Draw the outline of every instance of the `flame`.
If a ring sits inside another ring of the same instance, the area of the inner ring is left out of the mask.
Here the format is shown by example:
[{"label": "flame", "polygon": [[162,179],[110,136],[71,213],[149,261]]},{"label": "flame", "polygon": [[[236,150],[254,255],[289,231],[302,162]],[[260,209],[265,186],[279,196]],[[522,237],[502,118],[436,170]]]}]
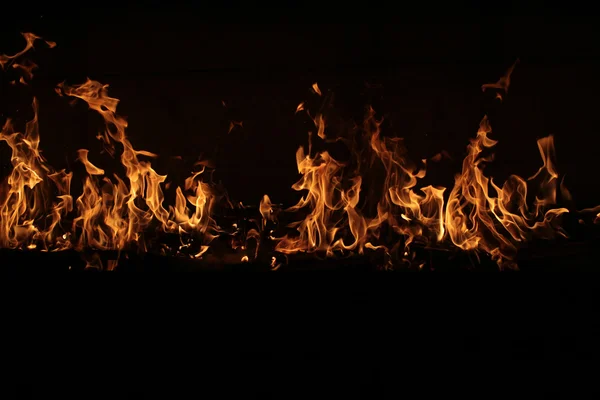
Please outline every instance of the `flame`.
[{"label": "flame", "polygon": [[274,211],[273,205],[268,195],[265,194],[261,200],[259,207],[259,211],[262,217],[262,229],[266,229],[265,228],[267,221],[275,221],[276,217]]},{"label": "flame", "polygon": [[312,90],[321,97],[322,93],[319,87],[317,82],[315,82],[312,86]]},{"label": "flame", "polygon": [[[83,101],[104,120],[104,129],[97,137],[111,156],[118,158],[125,171],[124,176],[112,175],[93,163],[94,158],[86,148],[78,150],[78,160],[86,170],[82,191],[74,202],[71,193],[72,172],[54,170],[41,155],[37,99],[33,99],[33,116],[21,133],[9,118],[0,130],[0,140],[10,147],[12,171],[0,184],[0,247],[57,251],[74,247],[78,250],[114,250],[135,249],[144,253],[164,235],[176,236],[180,243],[173,246],[161,243],[161,253],[171,250],[195,259],[203,257],[220,235],[230,235],[229,249],[236,251],[235,259],[246,263],[260,258],[262,248],[274,244],[276,255],[271,257],[271,269],[279,269],[283,262],[277,258],[296,253],[314,253],[329,256],[381,251],[386,255],[386,267],[408,264],[421,270],[425,264],[414,255],[417,247],[457,248],[469,252],[485,252],[497,261],[499,268],[515,268],[519,248],[534,238],[567,237],[559,219],[570,210],[559,206],[560,200],[572,202],[572,197],[557,170],[553,135],[536,141],[543,165],[528,180],[513,174],[501,185],[485,174],[485,166],[493,161],[492,151],[496,144],[488,117],[484,116],[474,137],[467,146],[467,153],[451,188],[419,184],[426,175],[428,161],[440,162],[451,157],[446,151],[416,162],[410,159],[402,138],[386,137],[382,131],[383,118],[378,119],[373,108],[367,108],[363,124],[351,127],[352,135],[333,136],[334,126],[328,114],[330,94],[313,118],[305,102],[297,106],[296,112],[305,111],[315,125],[308,133],[308,147],[300,146],[295,154],[300,179],[291,187],[302,194],[296,204],[283,211],[265,194],[257,207],[261,216],[227,223],[234,231],[222,229],[216,221],[216,212],[225,208],[247,211],[251,208],[231,201],[221,188],[210,182],[211,163],[197,162],[182,186],[176,187],[151,166],[156,154],[135,148],[125,133],[129,123],[116,112],[119,100],[108,95],[108,85],[89,79],[81,85],[58,84],[57,94]],[[0,65],[4,71],[8,65],[21,72],[21,84],[31,79],[36,66],[32,61],[20,59],[40,37],[26,32],[26,48],[12,56],[0,55]],[[351,150],[352,158],[343,162],[335,159],[328,150],[313,153],[313,139],[329,143],[341,140]],[[86,259],[87,268],[114,270],[118,265],[118,258],[104,261],[96,251]],[[507,93],[516,61],[496,83],[482,85],[482,90],[495,89]],[[594,214],[594,223],[600,223],[599,206],[578,211],[581,215]],[[172,187],[175,205],[165,206],[165,191]],[[242,121],[231,121],[229,130],[243,126]],[[311,90],[322,98],[322,90],[314,83]],[[282,220],[295,220],[283,227]],[[274,230],[285,230],[278,237]]]},{"label": "flame", "polygon": [[228,130],[228,134],[232,132],[231,131],[235,129],[235,127],[243,128],[243,121],[230,121],[229,129]]},{"label": "flame", "polygon": [[400,138],[382,138],[380,134],[382,121],[375,120],[375,111],[369,106],[364,124],[364,130],[369,141],[372,158],[378,160],[383,166],[385,170],[385,179],[382,189],[383,196],[378,204],[378,223],[385,221],[398,233],[405,237],[404,247],[407,252],[411,243],[417,238],[429,241],[441,241],[445,232],[443,216],[444,194],[445,188],[439,188],[428,186],[421,189],[424,195],[417,194],[413,189],[417,186],[418,179],[425,178],[425,169],[416,167],[406,157],[406,151]]},{"label": "flame", "polygon": [[[517,59],[515,62],[501,78],[495,83],[490,83],[482,85],[482,91],[485,91],[487,89],[498,89],[504,91],[505,95],[507,93],[511,82],[511,76],[519,60]],[[502,95],[497,91],[495,97],[502,101],[503,99]]]},{"label": "flame", "polygon": [[[121,164],[125,167],[129,185],[129,189],[124,181],[115,175],[115,184],[109,178],[101,190],[98,181],[89,177],[85,181],[84,192],[77,202],[81,215],[73,221],[82,223],[84,232],[80,246],[90,246],[101,249],[123,249],[131,242],[143,243],[138,241],[141,232],[148,227],[153,218],[157,219],[165,229],[174,228],[168,218],[169,214],[162,204],[164,197],[160,185],[167,177],[156,174],[149,161],[140,161],[139,156],[156,157],[156,155],[146,151],[136,151],[125,135],[127,124],[126,120],[116,114],[117,99],[109,97],[107,93],[108,86],[88,79],[85,83],[78,86],[69,86],[63,83],[59,84],[57,89],[59,93],[84,100],[91,109],[99,113],[105,119],[106,129],[99,137],[113,152],[117,143],[122,146]],[[90,175],[100,175],[104,172],[87,161],[87,151],[79,150],[80,158]]]},{"label": "flame", "polygon": [[591,213],[596,214],[593,222],[596,224],[600,224],[600,205],[598,206],[581,210],[581,213],[586,214],[587,214]]},{"label": "flame", "polygon": [[15,61],[18,59],[30,50],[34,48],[34,42],[37,40],[43,40],[49,48],[54,48],[57,44],[50,41],[46,41],[34,34],[30,33],[21,33],[26,41],[26,45],[22,50],[11,56],[3,54],[0,54],[0,68],[4,71],[9,64],[14,69],[21,71],[23,75],[18,79],[21,84],[27,85],[26,79],[30,81],[33,77],[33,71],[38,67],[35,63],[28,59],[25,59],[20,62]]},{"label": "flame", "polygon": [[[369,219],[358,207],[363,176],[356,171],[347,171],[344,164],[334,160],[326,150],[314,156],[306,155],[303,146],[296,152],[297,163],[302,179],[292,187],[296,190],[306,190],[307,194],[293,207],[286,211],[293,212],[306,208],[306,218],[290,225],[297,229],[298,235],[287,235],[279,239],[275,250],[287,254],[298,252],[322,252],[331,256],[335,250],[357,250],[385,248],[391,252],[401,248],[403,257],[409,257],[413,243],[429,246],[449,240],[458,248],[468,251],[484,251],[496,259],[500,268],[516,268],[515,259],[520,244],[534,237],[553,238],[556,234],[567,236],[558,224],[561,215],[569,211],[564,207],[555,208],[558,176],[554,160],[554,142],[552,136],[538,140],[538,146],[543,164],[528,181],[538,181],[538,193],[533,202],[533,210],[529,210],[527,193],[528,185],[524,179],[513,175],[500,187],[484,174],[483,167],[494,157],[482,155],[498,142],[490,137],[491,127],[487,116],[482,119],[475,139],[471,140],[463,165],[445,204],[445,187],[425,186],[416,191],[419,179],[425,178],[427,161],[422,159],[420,168],[409,160],[401,138],[381,137],[382,120],[377,120],[373,109],[369,107],[362,127],[363,135],[369,144],[366,157],[355,150],[356,163],[361,166],[361,155],[370,169],[377,163],[385,169],[385,179],[379,191],[382,195],[377,203],[377,215]],[[386,224],[404,239],[389,249],[382,245],[376,246],[367,240],[378,237],[380,230]],[[514,64],[499,82],[481,87],[508,90]],[[320,138],[325,139],[325,117],[319,113],[313,120]],[[346,244],[342,231],[349,231],[352,242]],[[566,199],[570,198],[568,191],[561,183],[561,192]],[[349,187],[344,186],[344,174],[350,174]],[[442,153],[430,158],[434,161],[441,161]],[[269,216],[261,209],[264,221]],[[268,203],[264,201],[260,204],[267,209]],[[309,131],[309,153],[311,147]]]},{"label": "flame", "polygon": [[[0,67],[3,69],[12,62],[26,53],[34,47],[34,42],[39,39],[42,40],[40,37],[32,33],[21,33],[24,38],[25,38],[26,42],[24,49],[14,55],[10,56],[4,54],[0,54]],[[43,40],[48,46],[50,48],[54,48],[57,44],[54,42]]]},{"label": "flame", "polygon": [[[516,255],[518,243],[526,241],[535,232],[552,236],[552,222],[562,214],[569,211],[565,208],[551,209],[544,213],[544,207],[555,204],[557,174],[550,159],[554,149],[552,136],[538,140],[538,145],[544,164],[530,180],[544,176],[540,187],[545,194],[543,198],[536,197],[534,213],[529,211],[527,205],[527,183],[520,177],[512,175],[501,188],[483,174],[484,163],[491,161],[491,157],[480,156],[483,151],[494,146],[498,142],[488,137],[492,129],[486,116],[480,125],[477,136],[468,147],[468,156],[464,159],[462,173],[456,176],[454,188],[450,194],[446,211],[446,225],[450,238],[455,245],[464,250],[484,250],[497,259],[500,266],[514,266],[513,261]],[[497,197],[490,194],[490,185],[495,190]]]},{"label": "flame", "polygon": [[[178,186],[177,191],[176,205],[173,211],[175,216],[175,221],[177,222],[180,229],[186,232],[200,232],[210,238],[214,238],[209,232],[210,228],[216,228],[216,224],[211,215],[215,199],[209,185],[199,181],[198,177],[204,173],[204,168],[185,180],[185,190],[190,193],[186,198],[183,193],[182,189]],[[193,212],[187,207],[186,200],[196,208]]]},{"label": "flame", "polygon": [[[366,222],[355,209],[359,198],[362,179],[359,175],[351,180],[351,185],[348,189],[344,189],[342,182],[343,165],[335,160],[326,151],[313,158],[305,154],[304,148],[300,147],[296,155],[299,173],[304,176],[292,187],[296,190],[308,190],[307,196],[302,198],[295,206],[289,208],[287,212],[293,212],[308,208],[309,212],[305,219],[289,225],[296,228],[299,233],[299,237],[286,236],[277,243],[276,250],[288,254],[300,251],[307,252],[323,251],[330,255],[336,250],[352,250],[356,248],[361,252],[366,230]],[[351,244],[345,244],[344,239],[336,236],[342,225],[348,225],[354,240]]]},{"label": "flame", "polygon": [[[210,216],[214,198],[208,185],[199,181],[199,176],[204,173],[204,168],[186,179],[184,189],[180,187],[176,188],[176,201],[175,208],[165,209],[163,204],[164,196],[161,186],[166,181],[166,175],[159,175],[152,167],[150,161],[141,160],[140,157],[154,158],[158,156],[148,151],[134,149],[126,135],[127,121],[116,113],[118,99],[108,97],[108,86],[88,79],[85,83],[77,86],[69,86],[64,83],[59,84],[57,90],[59,94],[78,98],[85,101],[91,109],[99,113],[104,119],[106,126],[105,131],[98,136],[110,153],[115,155],[117,143],[122,148],[121,163],[125,168],[128,184],[115,175],[113,180],[106,178],[101,188],[99,181],[91,176],[85,179],[83,194],[76,200],[80,215],[74,219],[74,224],[83,228],[79,247],[91,247],[101,249],[123,249],[135,242],[142,250],[146,247],[141,236],[153,221],[157,221],[164,232],[199,233],[209,242],[214,237],[207,231],[216,225]],[[79,158],[84,164],[89,175],[103,175],[104,171],[88,162],[88,150],[79,150]],[[193,204],[195,209],[191,212],[186,203]],[[198,257],[207,250],[203,250],[194,256]]]},{"label": "flame", "polygon": [[[64,171],[55,172],[46,162],[39,149],[38,105],[35,97],[32,106],[34,114],[33,119],[26,123],[25,133],[15,132],[11,119],[7,119],[0,133],[0,141],[5,141],[12,150],[11,161],[13,169],[8,177],[0,185],[0,247],[16,248],[21,247],[37,247],[35,241],[41,240],[47,250],[55,239],[62,235],[55,230],[60,226],[61,216],[70,211],[72,207],[72,199],[69,193],[72,174]],[[57,201],[49,205],[48,195],[53,192],[50,182],[54,183]],[[66,248],[70,245],[66,240],[57,239],[57,247]],[[50,215],[45,214],[50,207]]]}]

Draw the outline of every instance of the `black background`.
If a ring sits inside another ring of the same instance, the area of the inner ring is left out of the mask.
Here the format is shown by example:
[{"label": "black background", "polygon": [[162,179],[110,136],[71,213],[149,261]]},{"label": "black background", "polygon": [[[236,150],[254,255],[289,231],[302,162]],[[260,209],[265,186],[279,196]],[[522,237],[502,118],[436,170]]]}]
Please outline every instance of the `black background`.
[{"label": "black background", "polygon": [[[142,4],[97,3],[74,6],[57,4],[5,12],[1,50],[9,55],[24,46],[18,31],[31,31],[59,44],[50,51],[40,42],[33,56],[40,66],[29,92],[20,87],[21,103],[14,103],[14,96],[2,96],[3,113],[11,116],[18,107],[24,119],[31,91],[40,99],[42,149],[54,167],[74,169],[77,148],[90,148],[90,159],[105,169],[117,162],[99,154],[101,144],[94,138],[102,123],[82,104],[72,107],[52,91],[58,82],[81,83],[88,77],[110,85],[110,94],[120,99],[119,113],[128,117],[130,138],[135,147],[158,153],[157,170],[176,179],[189,173],[188,166],[199,158],[210,158],[217,164],[215,179],[223,183],[233,199],[255,205],[266,192],[277,202],[293,204],[299,196],[289,187],[298,179],[294,154],[298,146],[306,144],[306,127],[294,112],[300,101],[316,101],[308,88],[317,81],[323,91],[335,93],[335,108],[344,120],[359,122],[370,103],[385,120],[384,135],[404,137],[411,157],[416,161],[446,150],[453,159],[431,165],[424,184],[451,185],[453,175],[459,172],[469,138],[474,137],[480,120],[486,112],[492,117],[493,138],[498,139],[495,164],[489,166],[489,174],[501,182],[511,173],[530,177],[541,164],[535,140],[554,133],[559,168],[579,207],[595,206],[599,200],[596,152],[599,142],[595,120],[599,84],[597,68],[600,59],[595,18],[579,10],[579,16],[550,4],[459,5],[441,6],[424,4],[400,7],[299,3],[269,4],[222,3],[218,5],[153,2]],[[504,105],[493,99],[493,93],[481,93],[481,84],[496,81],[518,57],[521,61],[514,72],[512,84]],[[242,120],[244,125],[227,134],[230,120]],[[173,166],[170,156],[184,156],[184,165]]]},{"label": "black background", "polygon": [[[598,204],[596,105],[598,90],[597,18],[586,9],[566,10],[564,4],[473,3],[389,5],[288,2],[274,6],[254,3],[187,4],[155,1],[142,3],[16,4],[2,9],[1,52],[11,54],[24,45],[18,31],[32,31],[59,44],[50,51],[40,44],[34,55],[40,67],[31,89],[40,99],[42,149],[55,167],[73,166],[77,148],[92,148],[90,159],[103,168],[112,160],[99,154],[94,136],[101,123],[80,104],[74,108],[52,91],[58,81],[83,82],[87,76],[110,85],[112,94],[122,100],[118,110],[130,120],[129,135],[135,147],[194,160],[201,154],[216,158],[217,174],[235,199],[256,204],[263,192],[288,205],[298,197],[289,187],[297,178],[293,153],[307,138],[292,114],[298,103],[309,98],[311,83],[336,92],[341,115],[360,118],[368,101],[390,121],[387,134],[403,136],[416,160],[446,149],[454,158],[432,169],[431,176],[448,181],[459,170],[461,157],[484,112],[493,115],[494,137],[500,140],[491,174],[501,179],[511,173],[529,176],[540,166],[535,139],[555,133],[559,167],[580,206]],[[117,284],[101,278],[96,286],[77,278],[66,284],[28,278],[4,304],[10,310],[4,324],[5,363],[18,398],[64,397],[81,398],[186,398],[210,392],[209,398],[221,398],[234,391],[245,398],[382,398],[446,396],[581,397],[593,384],[598,345],[597,300],[582,284],[596,278],[450,277],[308,275],[288,277],[210,276]],[[479,90],[481,84],[495,81],[518,56],[520,60],[503,107]],[[1,93],[2,113],[25,109],[29,92],[18,101]],[[226,134],[230,119],[244,119],[244,129]],[[383,86],[383,92],[365,93],[364,81]]]}]

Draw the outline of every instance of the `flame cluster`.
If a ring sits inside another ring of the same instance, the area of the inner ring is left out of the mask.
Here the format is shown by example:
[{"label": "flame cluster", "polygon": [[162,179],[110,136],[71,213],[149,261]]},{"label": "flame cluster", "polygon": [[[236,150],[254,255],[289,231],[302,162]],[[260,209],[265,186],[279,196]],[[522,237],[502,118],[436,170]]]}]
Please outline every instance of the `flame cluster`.
[{"label": "flame cluster", "polygon": [[[425,177],[428,159],[415,164],[408,157],[402,139],[382,136],[382,123],[372,108],[368,108],[363,123],[354,130],[353,138],[335,138],[346,141],[353,154],[353,162],[339,162],[328,151],[312,152],[313,132],[322,140],[328,140],[327,117],[320,111],[313,118],[304,102],[299,105],[295,113],[307,113],[315,126],[309,134],[309,146],[298,148],[296,159],[300,180],[291,187],[303,194],[297,204],[282,211],[266,194],[259,204],[261,219],[243,228],[234,222],[231,228],[218,226],[215,210],[220,203],[235,207],[213,184],[204,180],[208,166],[201,163],[175,192],[175,205],[165,206],[166,176],[154,171],[151,161],[158,155],[134,147],[126,136],[127,120],[116,113],[119,100],[108,95],[108,86],[89,79],[81,85],[59,84],[56,89],[58,95],[82,100],[105,121],[104,129],[97,137],[110,155],[119,157],[126,176],[107,175],[85,148],[78,151],[78,159],[86,170],[82,192],[75,200],[70,192],[72,172],[54,170],[40,153],[37,100],[33,100],[34,117],[20,133],[9,118],[3,125],[0,138],[11,149],[11,172],[0,184],[0,247],[57,251],[68,249],[125,250],[149,251],[157,247],[195,258],[204,257],[217,237],[226,236],[242,262],[258,259],[260,247],[271,243],[275,254],[315,253],[327,256],[383,252],[388,267],[410,262],[413,247],[454,247],[465,251],[484,252],[496,260],[500,268],[515,268],[518,249],[532,238],[552,238],[567,233],[561,228],[560,218],[569,209],[557,206],[557,189],[565,199],[571,197],[559,180],[554,160],[554,144],[552,135],[537,141],[543,166],[527,180],[513,174],[500,185],[484,173],[484,166],[493,160],[487,155],[497,142],[491,138],[491,122],[484,116],[475,137],[468,143],[466,156],[451,188],[431,186],[420,187],[419,181]],[[22,70],[21,84],[31,79],[35,64],[21,59],[40,37],[26,32],[26,47],[13,56],[0,55],[0,67]],[[484,85],[481,90],[494,89],[499,100],[508,90],[514,65],[497,83]],[[288,231],[277,236],[282,214],[301,217],[287,225]],[[169,246],[159,242],[164,235],[178,237],[178,244]],[[377,168],[383,172],[384,179],[371,179],[370,173]],[[325,97],[316,82],[312,87],[314,96]],[[596,215],[596,222],[600,222],[600,209],[581,210]],[[362,191],[367,180],[370,186],[367,195]],[[273,268],[279,266],[274,255],[271,259]],[[536,194],[529,194],[533,182]],[[45,41],[50,48],[56,44]]]}]

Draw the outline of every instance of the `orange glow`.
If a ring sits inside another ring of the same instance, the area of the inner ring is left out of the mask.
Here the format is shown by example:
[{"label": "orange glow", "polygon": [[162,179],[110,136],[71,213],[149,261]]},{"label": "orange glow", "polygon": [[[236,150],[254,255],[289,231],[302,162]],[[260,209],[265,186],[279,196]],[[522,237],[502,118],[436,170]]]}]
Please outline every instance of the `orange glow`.
[{"label": "orange glow", "polygon": [[[83,101],[104,120],[104,129],[97,136],[110,156],[117,157],[125,170],[124,176],[108,176],[87,149],[78,150],[78,161],[86,168],[82,191],[73,202],[71,191],[72,172],[54,171],[41,154],[38,121],[38,102],[33,98],[33,116],[22,133],[9,118],[0,131],[0,142],[5,142],[11,150],[11,172],[0,184],[0,247],[59,252],[68,248],[148,252],[158,234],[177,236],[177,245],[162,244],[161,251],[197,258],[210,254],[214,241],[222,235],[231,237],[229,244],[237,263],[258,260],[262,247],[272,242],[276,256],[267,255],[272,269],[281,268],[281,257],[299,252],[329,256],[384,252],[389,266],[412,263],[414,247],[454,247],[469,252],[485,252],[495,260],[500,268],[517,268],[517,256],[520,246],[534,238],[552,238],[566,235],[560,224],[561,216],[570,211],[558,205],[557,190],[562,200],[571,201],[572,196],[557,172],[553,135],[537,140],[542,166],[528,180],[512,174],[503,184],[484,174],[484,167],[494,159],[489,153],[497,145],[488,116],[483,116],[475,136],[467,146],[467,153],[451,188],[421,184],[429,162],[438,162],[451,157],[446,151],[415,163],[410,159],[402,138],[383,136],[382,120],[370,106],[362,123],[354,129],[364,146],[348,146],[352,154],[350,161],[338,161],[327,151],[313,153],[312,140],[351,142],[345,138],[331,138],[331,121],[322,109],[312,115],[305,102],[298,104],[295,114],[303,110],[312,120],[308,145],[299,147],[296,153],[296,164],[300,178],[292,187],[301,197],[295,205],[283,210],[265,194],[259,204],[257,217],[242,225],[227,223],[236,230],[232,233],[219,226],[215,214],[218,207],[247,209],[245,205],[234,205],[210,179],[210,163],[197,162],[182,186],[174,187],[175,205],[165,205],[164,191],[170,188],[167,177],[154,170],[152,162],[158,155],[135,148],[126,135],[128,121],[117,113],[118,99],[108,96],[108,85],[89,79],[80,85],[58,84],[56,91],[59,95]],[[22,74],[21,83],[32,79],[36,64],[22,58],[41,37],[25,32],[26,46],[13,56],[0,55],[0,67],[11,66]],[[482,85],[482,91],[495,90],[498,99],[508,92],[516,62],[498,82]],[[111,270],[118,266],[118,260],[103,261],[96,255],[86,258],[87,267]],[[291,229],[277,236],[270,227],[279,226],[284,214],[293,221],[286,226]],[[583,215],[593,214],[595,223],[600,223],[599,206],[578,211]],[[242,121],[230,121],[229,132],[243,127]],[[370,170],[382,170],[382,180],[372,179]],[[314,95],[324,98],[321,90],[316,82],[311,88]],[[56,43],[45,41],[51,49]],[[415,267],[422,268],[423,262],[415,263]]]}]

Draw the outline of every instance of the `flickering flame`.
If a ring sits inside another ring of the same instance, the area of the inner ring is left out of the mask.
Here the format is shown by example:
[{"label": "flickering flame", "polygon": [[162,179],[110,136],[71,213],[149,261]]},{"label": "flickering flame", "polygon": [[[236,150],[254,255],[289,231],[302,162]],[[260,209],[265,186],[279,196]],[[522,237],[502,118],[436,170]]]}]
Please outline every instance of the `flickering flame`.
[{"label": "flickering flame", "polygon": [[313,91],[320,96],[322,95],[322,94],[317,82],[315,82],[312,86]]},{"label": "flickering flame", "polygon": [[[297,163],[302,179],[292,187],[296,190],[306,190],[307,194],[290,211],[308,208],[307,217],[291,225],[299,234],[278,239],[276,250],[288,254],[298,252],[323,252],[330,255],[337,250],[358,250],[383,248],[367,241],[378,237],[380,228],[386,224],[405,239],[386,250],[394,253],[402,243],[402,255],[409,258],[411,243],[418,242],[431,246],[449,239],[455,246],[467,251],[484,251],[496,259],[500,267],[516,267],[514,261],[520,244],[534,237],[551,238],[557,234],[567,236],[556,222],[561,215],[569,211],[565,208],[555,208],[558,173],[554,165],[554,144],[552,135],[537,142],[544,165],[528,181],[538,181],[538,195],[533,202],[534,210],[528,209],[527,182],[514,174],[500,187],[483,174],[483,167],[492,158],[482,156],[483,151],[493,147],[497,142],[488,136],[491,130],[488,118],[484,116],[476,136],[468,147],[468,154],[464,160],[462,173],[456,176],[455,183],[445,204],[445,187],[423,186],[419,195],[416,191],[418,180],[425,177],[427,160],[422,160],[422,167],[416,167],[406,156],[407,152],[400,138],[383,138],[380,133],[382,121],[375,118],[375,111],[369,107],[363,126],[363,135],[369,143],[366,159],[370,161],[369,167],[379,162],[385,169],[385,179],[380,191],[382,195],[377,203],[377,215],[369,219],[357,209],[362,180],[357,171],[351,172],[344,185],[343,175],[348,173],[344,165],[331,157],[326,151],[313,156],[306,155],[303,146],[297,151]],[[497,89],[507,92],[514,66],[495,84],[482,85],[482,90]],[[323,114],[318,114],[313,120],[319,136],[324,140],[325,120]],[[351,241],[348,245],[338,233],[349,230]],[[561,184],[562,197],[571,198],[567,189]],[[432,161],[441,161],[442,153],[432,157]],[[313,90],[320,95],[319,91],[313,84]]]},{"label": "flickering flame", "polygon": [[[58,84],[56,90],[59,95],[81,100],[104,119],[105,128],[97,137],[111,156],[118,156],[126,176],[106,176],[105,170],[93,163],[94,157],[86,148],[78,150],[78,161],[86,168],[82,191],[74,202],[70,192],[72,172],[52,170],[40,152],[37,99],[33,100],[33,116],[21,133],[8,118],[0,133],[0,140],[10,147],[12,171],[0,184],[0,247],[48,251],[69,249],[126,250],[148,251],[160,235],[176,235],[180,243],[175,245],[160,244],[161,251],[201,258],[211,250],[212,242],[221,235],[230,236],[230,247],[240,262],[256,261],[263,247],[273,243],[277,256],[270,257],[272,269],[279,269],[283,263],[277,257],[299,253],[315,253],[327,256],[383,251],[390,266],[399,257],[399,264],[412,264],[420,270],[425,263],[415,259],[414,247],[454,247],[471,252],[484,252],[495,258],[500,268],[515,268],[518,249],[532,238],[551,238],[566,234],[560,225],[560,216],[570,211],[557,205],[557,189],[562,200],[571,201],[572,197],[557,172],[552,135],[537,141],[543,165],[527,180],[513,174],[500,186],[484,173],[484,167],[494,159],[489,154],[496,144],[489,119],[485,116],[481,121],[476,135],[467,146],[467,154],[450,190],[437,186],[420,186],[419,181],[425,177],[428,162],[440,162],[451,155],[443,152],[415,163],[410,158],[401,138],[383,136],[381,120],[371,106],[367,109],[363,124],[352,129],[355,137],[334,137],[324,106],[312,116],[305,102],[299,103],[295,113],[303,112],[311,118],[314,125],[308,132],[309,146],[301,146],[295,154],[300,179],[291,187],[302,194],[297,203],[283,211],[265,194],[259,204],[260,217],[228,224],[234,232],[218,227],[214,210],[226,208],[245,210],[249,207],[231,201],[210,179],[210,163],[198,161],[181,187],[174,187],[175,204],[166,206],[163,190],[169,190],[171,183],[165,183],[167,178],[153,169],[151,161],[159,155],[134,148],[126,134],[128,122],[116,112],[119,100],[108,95],[108,86],[89,79],[81,85]],[[36,64],[22,57],[40,37],[25,33],[26,48],[12,56],[0,55],[0,67],[11,66],[22,73],[21,81],[30,80]],[[351,161],[338,161],[327,151],[312,153],[313,140],[343,141],[352,152]],[[481,86],[483,91],[495,89],[498,98],[507,93],[516,62],[498,82]],[[112,270],[118,267],[118,259],[103,260],[96,252],[86,259],[87,268]],[[292,230],[278,236],[283,213],[296,220],[286,226]],[[578,211],[583,216],[593,213],[596,223],[600,223],[599,206]],[[327,104],[319,86],[314,82],[311,91]],[[241,121],[231,121],[229,131],[243,126]],[[377,179],[377,170],[382,172],[382,179]]]},{"label": "flickering flame", "polygon": [[[56,42],[46,41],[32,33],[22,33],[22,36],[26,39],[26,44],[23,50],[11,56],[3,54],[0,54],[0,66],[3,70],[7,64],[8,65],[26,53],[34,47],[34,42],[39,39],[44,41],[48,46],[49,48],[53,48],[56,46]],[[30,63],[30,60],[25,62]]]},{"label": "flickering flame", "polygon": [[[487,89],[497,89],[502,90],[506,94],[510,85],[511,80],[511,76],[515,67],[519,60],[517,59],[513,65],[509,68],[505,75],[500,78],[496,83],[490,83],[482,85],[482,91],[485,91]],[[500,92],[496,92],[496,98],[502,101],[503,98]]]},{"label": "flickering flame", "polygon": [[274,213],[274,209],[270,199],[268,195],[264,195],[260,202],[259,209],[260,213],[262,217],[262,228],[264,229],[266,225],[267,221],[275,221],[276,217]]},{"label": "flickering flame", "polygon": [[229,128],[228,133],[231,133],[236,127],[243,128],[243,121],[230,121],[230,125]]},{"label": "flickering flame", "polygon": [[[11,119],[7,119],[0,133],[0,141],[6,142],[12,151],[11,162],[13,169],[8,177],[0,184],[0,247],[14,248],[21,247],[37,248],[35,241],[41,240],[46,250],[54,244],[57,248],[69,248],[69,243],[65,240],[60,240],[61,233],[56,231],[60,226],[60,217],[72,209],[72,199],[69,193],[72,174],[63,170],[56,172],[49,166],[39,150],[38,113],[37,99],[33,99],[33,107],[34,117],[25,125],[25,133],[15,132]],[[48,195],[54,192],[57,200],[51,203]]]},{"label": "flickering flame", "polygon": [[[482,249],[497,258],[500,266],[511,264],[515,257],[519,243],[527,240],[535,233],[549,237],[553,236],[552,221],[569,210],[565,208],[550,209],[544,213],[544,209],[555,204],[557,174],[553,168],[551,159],[554,149],[552,136],[538,140],[538,144],[544,165],[540,169],[530,180],[545,175],[539,190],[546,195],[542,198],[536,197],[535,211],[529,212],[527,205],[527,183],[520,176],[512,175],[501,188],[483,174],[483,165],[492,159],[480,156],[484,149],[493,147],[497,142],[487,136],[491,131],[488,119],[483,118],[476,139],[472,140],[468,148],[468,154],[463,163],[463,172],[456,176],[454,188],[450,194],[446,211],[446,226],[452,242],[461,249],[468,250]],[[490,186],[495,190],[496,197],[490,193]],[[560,230],[555,233],[564,234]]]},{"label": "flickering flame", "polygon": [[[335,160],[326,152],[319,154],[316,158],[312,158],[304,153],[302,146],[297,153],[298,170],[303,175],[302,179],[292,187],[296,190],[308,190],[307,196],[302,198],[296,205],[287,210],[296,211],[308,207],[309,215],[303,220],[289,226],[296,227],[300,235],[294,238],[287,236],[277,244],[276,250],[284,253],[324,251],[329,254],[336,250],[351,250],[357,248],[362,252],[362,243],[366,229],[366,222],[355,210],[360,191],[361,180],[359,176],[354,178],[352,186],[347,189],[342,188],[341,174],[343,170],[343,165]],[[343,239],[336,236],[340,226],[346,223],[351,231],[354,241],[346,245]]]}]

